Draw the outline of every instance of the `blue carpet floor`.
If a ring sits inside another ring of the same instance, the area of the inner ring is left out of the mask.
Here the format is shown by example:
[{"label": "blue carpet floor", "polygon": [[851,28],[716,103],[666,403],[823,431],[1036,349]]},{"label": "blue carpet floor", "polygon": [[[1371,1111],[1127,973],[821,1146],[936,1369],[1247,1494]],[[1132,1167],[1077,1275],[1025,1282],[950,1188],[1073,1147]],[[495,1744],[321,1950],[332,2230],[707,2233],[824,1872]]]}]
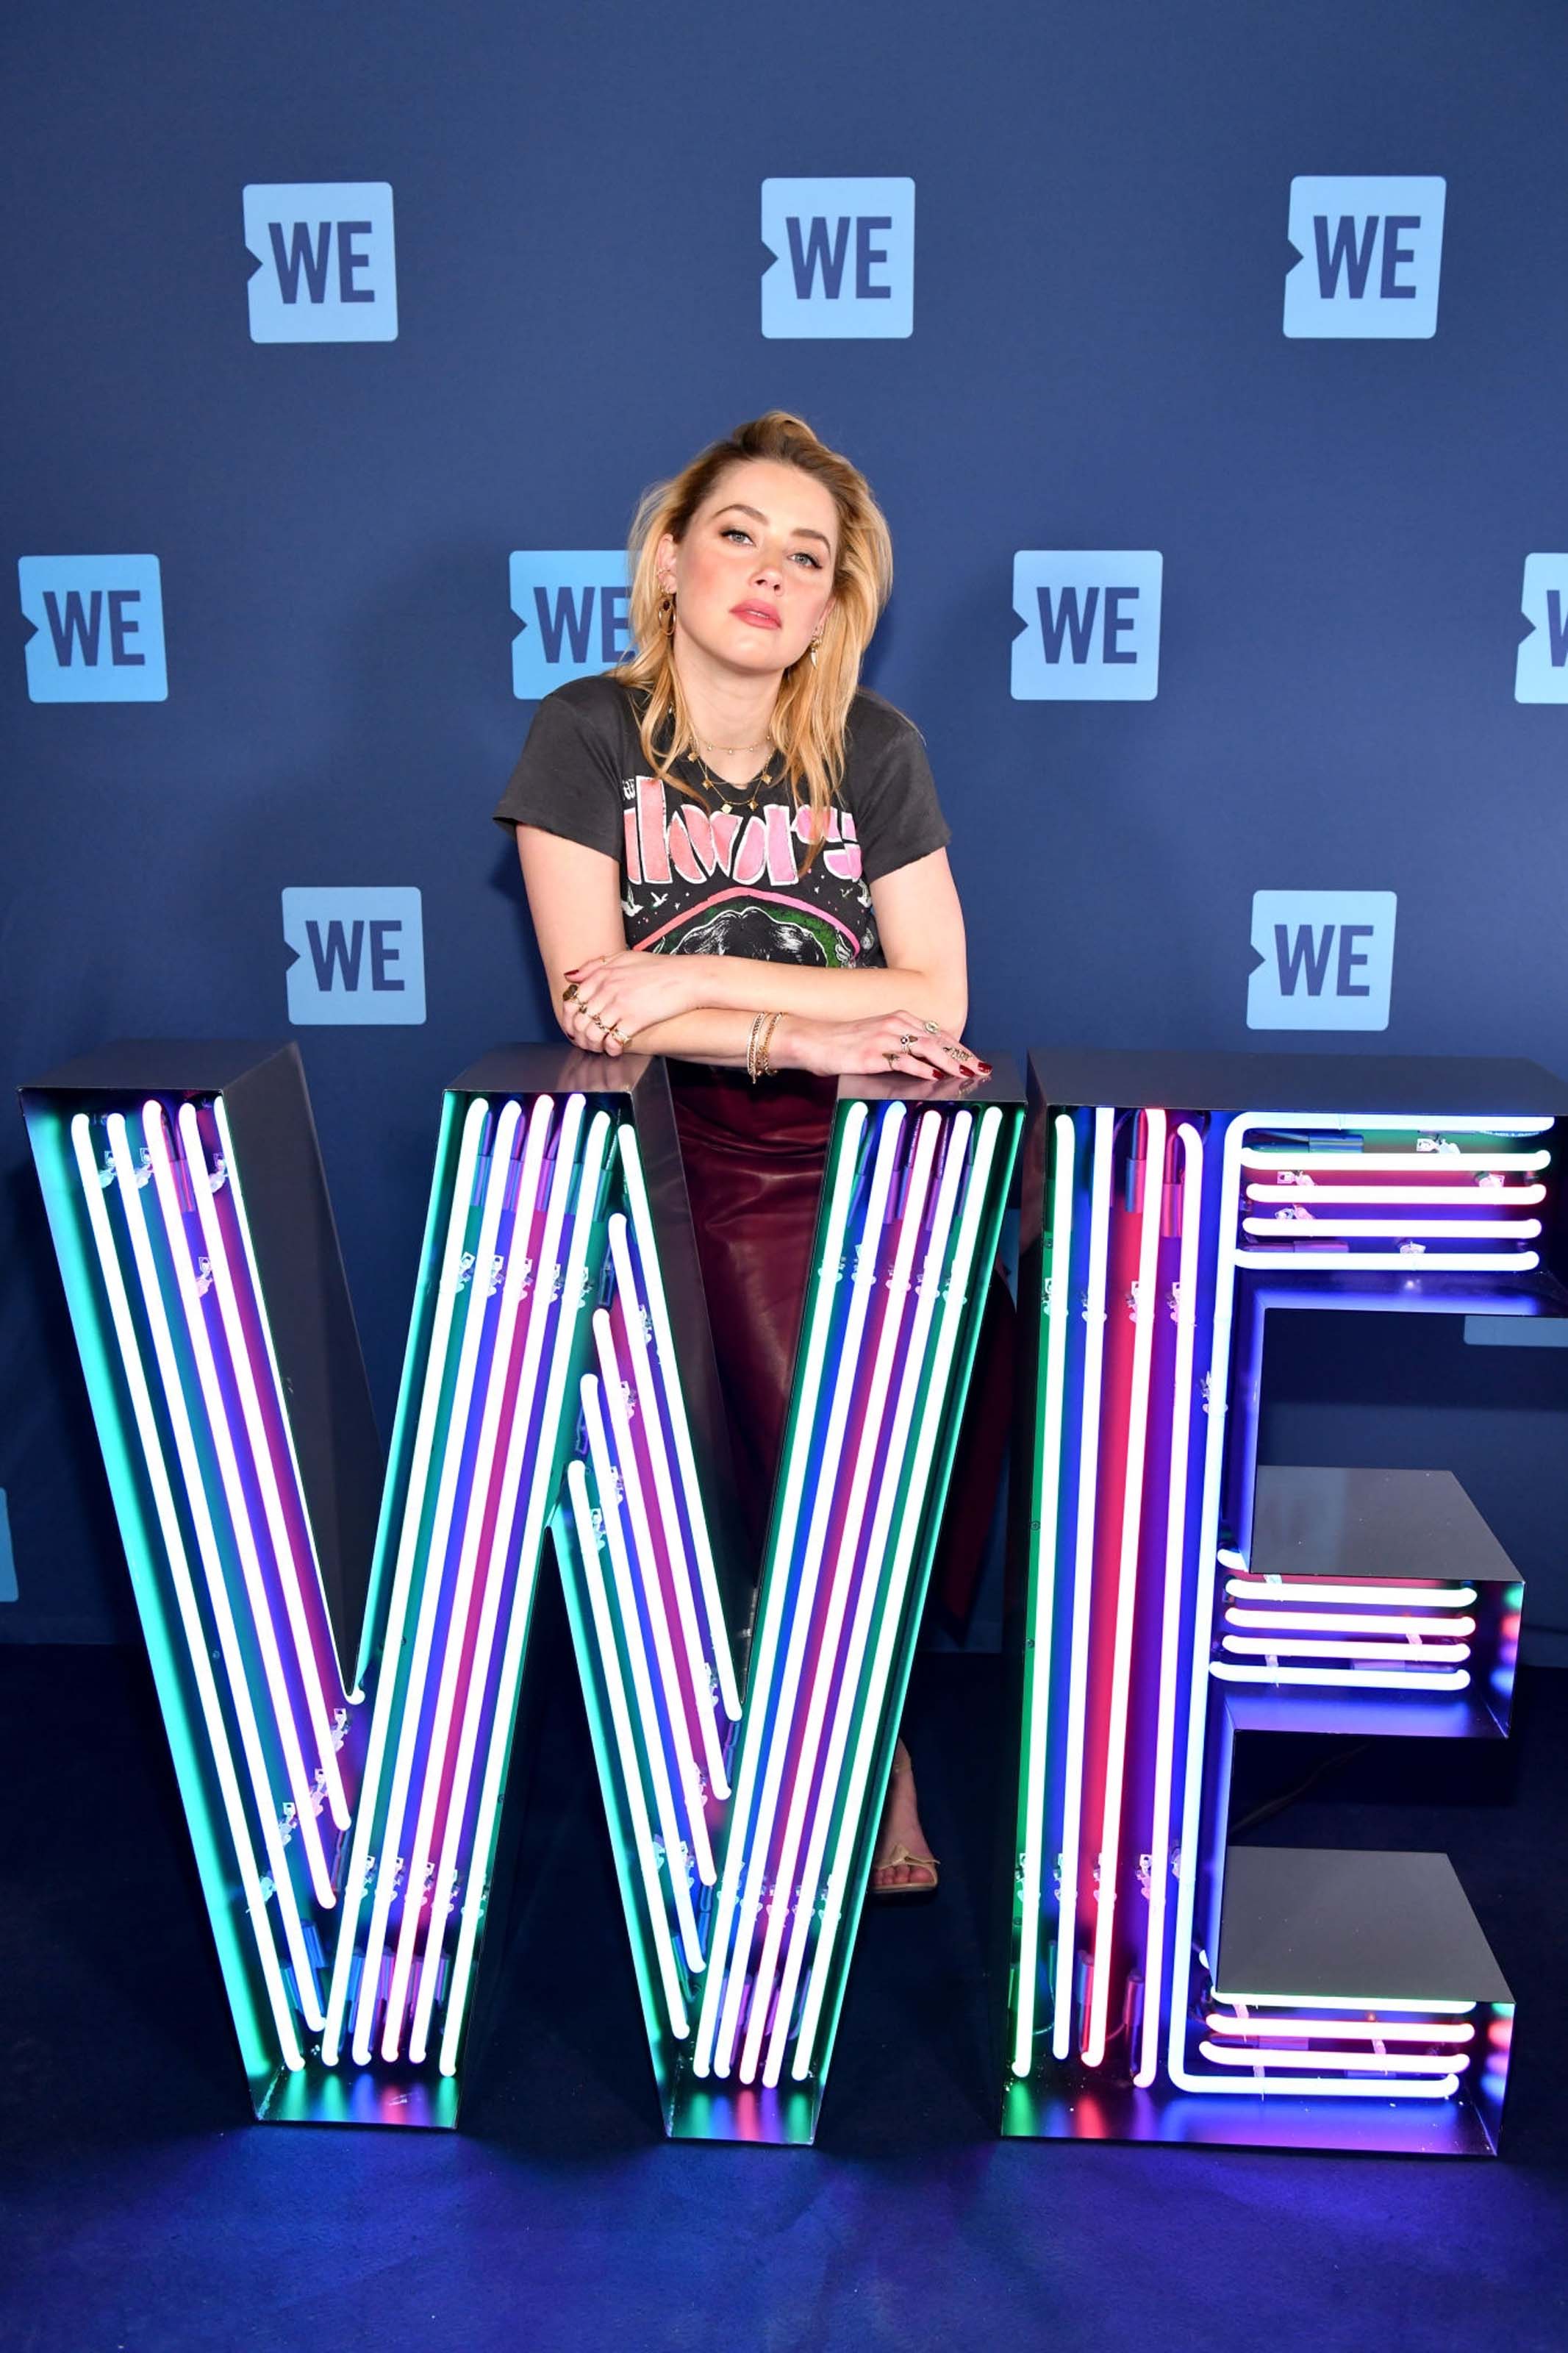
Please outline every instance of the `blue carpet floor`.
[{"label": "blue carpet floor", "polygon": [[907,1721],[945,1885],[936,1905],[866,1920],[816,2151],[742,2149],[663,2143],[580,1710],[569,1672],[551,1677],[501,2030],[458,2137],[252,2126],[143,1666],[131,1652],[0,1650],[0,2344],[7,2353],[227,2353],[227,2348],[1147,2348],[1153,2353],[1352,2353],[1481,2348],[1557,2353],[1568,2346],[1568,2137],[1559,2063],[1568,2042],[1563,1813],[1568,1796],[1568,1674],[1525,1674],[1514,1743],[1458,1760],[1410,1744],[1343,1760],[1261,1831],[1269,1842],[1443,1848],[1451,1853],[1521,2004],[1502,2160],[1460,2164],[996,2141],[987,2023],[988,1883],[1005,1713],[996,1661],[922,1657]]}]

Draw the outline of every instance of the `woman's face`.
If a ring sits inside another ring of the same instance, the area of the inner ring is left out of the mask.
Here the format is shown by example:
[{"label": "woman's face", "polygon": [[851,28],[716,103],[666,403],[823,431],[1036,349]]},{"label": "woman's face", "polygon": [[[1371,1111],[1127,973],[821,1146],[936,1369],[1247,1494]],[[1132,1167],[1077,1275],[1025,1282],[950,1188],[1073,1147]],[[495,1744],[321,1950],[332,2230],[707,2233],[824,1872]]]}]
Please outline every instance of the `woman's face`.
[{"label": "woman's face", "polygon": [[795,467],[757,459],[730,467],[693,517],[682,541],[663,537],[658,550],[658,575],[664,591],[675,595],[677,631],[715,661],[752,674],[778,674],[803,656],[830,606],[838,539],[838,512],[827,489]]}]

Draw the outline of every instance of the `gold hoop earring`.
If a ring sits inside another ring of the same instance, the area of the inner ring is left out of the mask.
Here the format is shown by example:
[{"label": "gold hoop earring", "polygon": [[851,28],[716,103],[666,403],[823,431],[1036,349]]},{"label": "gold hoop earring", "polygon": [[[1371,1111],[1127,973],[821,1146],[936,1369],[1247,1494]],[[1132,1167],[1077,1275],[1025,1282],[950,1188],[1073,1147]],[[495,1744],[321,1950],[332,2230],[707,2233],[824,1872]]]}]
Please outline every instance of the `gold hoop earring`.
[{"label": "gold hoop earring", "polygon": [[821,632],[820,628],[810,641],[809,650],[812,666],[816,668],[818,660],[818,650],[821,641]]},{"label": "gold hoop earring", "polygon": [[667,591],[664,595],[658,609],[658,617],[667,638],[673,639],[675,625],[676,600],[673,593]]}]

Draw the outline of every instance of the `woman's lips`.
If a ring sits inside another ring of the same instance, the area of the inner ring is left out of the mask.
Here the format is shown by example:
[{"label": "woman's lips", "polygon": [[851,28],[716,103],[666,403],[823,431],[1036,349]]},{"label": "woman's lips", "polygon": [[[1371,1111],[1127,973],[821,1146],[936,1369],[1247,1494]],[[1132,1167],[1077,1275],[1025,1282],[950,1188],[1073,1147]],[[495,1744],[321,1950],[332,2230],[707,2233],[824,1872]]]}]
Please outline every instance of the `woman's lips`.
[{"label": "woman's lips", "polygon": [[732,616],[749,623],[752,626],[775,629],[781,626],[778,617],[768,608],[757,605],[742,604],[731,608]]}]

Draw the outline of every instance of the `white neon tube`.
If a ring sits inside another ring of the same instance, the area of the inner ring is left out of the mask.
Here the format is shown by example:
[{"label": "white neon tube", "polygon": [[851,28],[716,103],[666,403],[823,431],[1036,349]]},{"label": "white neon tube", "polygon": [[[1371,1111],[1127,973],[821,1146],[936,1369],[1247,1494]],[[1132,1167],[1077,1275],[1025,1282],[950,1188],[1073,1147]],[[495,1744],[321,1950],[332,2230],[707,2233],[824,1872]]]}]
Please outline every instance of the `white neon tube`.
[{"label": "white neon tube", "polygon": [[[884,1105],[870,1190],[850,1282],[849,1307],[837,1362],[785,1651],[774,1703],[776,1727],[793,1725],[823,1565],[824,1551],[841,1472],[845,1437],[861,1369],[861,1348],[871,1300],[879,1283],[879,1265],[898,1149],[907,1118],[903,1103]],[[758,1802],[750,1824],[750,1854],[738,1915],[734,1957],[723,1997],[715,2056],[715,2070],[722,2078],[730,2072],[756,1918],[762,1904],[788,1744],[776,1728],[764,1764]]]},{"label": "white neon tube", "polygon": [[[246,1819],[244,1806],[159,1434],[155,1412],[92,1150],[89,1117],[79,1112],[70,1120],[70,1141],[164,1551],[202,1716],[280,2054],[290,2072],[302,2068],[303,2061]],[[118,1114],[121,1156],[128,1167],[123,1120]],[[138,1177],[130,1170],[130,1186],[134,1190]]]},{"label": "white neon tube", "polygon": [[1224,1623],[1240,1631],[1265,1630],[1329,1633],[1341,1632],[1383,1635],[1398,1638],[1424,1639],[1436,1636],[1452,1640],[1474,1635],[1475,1620],[1471,1618],[1378,1616],[1346,1612],[1277,1609],[1237,1606],[1226,1609]]},{"label": "white neon tube", "polygon": [[[510,1219],[496,1329],[484,1382],[473,1470],[463,1508],[458,1566],[443,1646],[436,1704],[424,1764],[407,1886],[423,1888],[430,1879],[429,1918],[437,1910],[432,1870],[436,1817],[445,1783],[458,1688],[473,1608],[479,1553],[495,1476],[503,1402],[508,1388],[522,1294],[531,1268],[527,1250],[552,1099],[536,1097],[527,1125],[514,1208],[509,1214],[503,1207],[508,1179],[501,1184],[502,1214]],[[426,1906],[405,1899],[386,2005],[386,2020],[401,2020]],[[512,1165],[513,1139],[522,1113],[519,1103],[508,1102],[497,1124],[491,1162]],[[423,2062],[424,2047],[416,2052],[411,2023],[410,2061]],[[488,1262],[481,1254],[474,1276]]]},{"label": "white neon tube", "polygon": [[[613,1727],[658,1968],[671,2030],[679,2040],[688,2036],[689,2025],[660,1883],[652,1827],[647,1810],[599,1553],[585,1470],[581,1461],[574,1458],[567,1466],[568,1493],[587,1587],[598,1654],[605,1675]],[[584,1394],[592,1379],[584,1379]]]},{"label": "white neon tube", "polygon": [[[178,1126],[248,1444],[310,1725],[320,1758],[319,1776],[332,1820],[339,1830],[349,1827],[350,1812],[311,1630],[307,1618],[300,1568],[279,1485],[253,1361],[243,1325],[235,1277],[214,1194],[195,1107],[186,1103],[178,1113]],[[278,1418],[286,1421],[280,1395],[273,1400]],[[334,1901],[328,1874],[327,1905]]]},{"label": "white neon tube", "polygon": [[1076,1133],[1070,1115],[1059,1113],[1053,1121],[1056,1149],[1050,1210],[1050,1271],[1044,1304],[1047,1322],[1045,1398],[1040,1457],[1033,1517],[1038,1530],[1029,1645],[1026,1653],[1025,1824],[1020,1905],[1020,1938],[1013,2073],[1026,2077],[1032,2070],[1042,1882],[1056,1557],[1059,1519],[1067,1337],[1070,1316],[1070,1260]]},{"label": "white neon tube", "polygon": [[[317,1815],[315,1793],[302,1749],[241,1473],[205,1318],[182,1284],[189,1337],[239,1563],[275,1724],[293,1799],[301,1846],[317,1901],[328,1908],[335,1900]],[[151,1156],[154,1138],[167,1149],[163,1105],[152,1100],[142,1107],[142,1126]],[[193,1191],[197,1190],[197,1172],[190,1170]]]},{"label": "white neon tube", "polygon": [[1539,1267],[1538,1252],[1522,1249],[1511,1252],[1442,1251],[1427,1254],[1422,1247],[1396,1252],[1373,1250],[1364,1252],[1310,1248],[1303,1250],[1242,1249],[1236,1253],[1237,1266],[1258,1270],[1310,1269],[1330,1271],[1396,1271],[1409,1274],[1494,1271],[1528,1272]]},{"label": "white neon tube", "polygon": [[1433,2021],[1384,2021],[1327,2016],[1292,2016],[1272,2011],[1263,2018],[1250,2021],[1212,2014],[1205,2017],[1205,2027],[1211,2033],[1255,2036],[1261,2032],[1281,2037],[1326,2038],[1351,2041],[1430,2042],[1461,2045],[1474,2041],[1474,2026]]},{"label": "white neon tube", "polygon": [[[1315,1172],[1349,1173],[1361,1172],[1389,1173],[1435,1171],[1444,1173],[1504,1174],[1536,1171],[1550,1166],[1551,1153],[1543,1148],[1528,1152],[1468,1151],[1454,1144],[1425,1151],[1342,1152],[1304,1152],[1298,1150],[1253,1148],[1243,1152],[1242,1167],[1297,1172],[1306,1176]],[[1468,1132],[1489,1134],[1502,1132],[1489,1124],[1482,1127],[1456,1121],[1446,1124],[1456,1128],[1466,1124]],[[1519,1133],[1540,1133],[1534,1129]]]},{"label": "white neon tube", "polygon": [[[707,1777],[715,1797],[721,1800],[731,1794],[722,1747],[710,1685],[712,1672],[698,1623],[693,1564],[683,1535],[659,1404],[661,1384],[656,1375],[644,1324],[646,1303],[637,1289],[625,1216],[614,1216],[609,1222],[609,1245],[632,1362],[634,1388],[642,1406],[640,1419],[650,1462],[691,1688],[702,1739]],[[700,1498],[690,1496],[693,1525],[700,1513]]]},{"label": "white neon tube", "polygon": [[[531,1226],[538,1214],[542,1168],[555,1110],[554,1098],[543,1094],[535,1101],[530,1118],[508,1275],[509,1292],[515,1279],[520,1293],[516,1314],[522,1324],[521,1356],[497,1506],[479,1583],[480,1607],[439,1860],[433,1884],[425,1952],[410,2036],[410,2061],[423,2064],[440,1972],[444,1937],[458,1879],[458,1856],[486,1697],[525,1451],[531,1435],[540,1366],[559,1260],[560,1237],[572,1183],[584,1105],[581,1094],[567,1098],[557,1134],[555,1159],[538,1256],[531,1255]],[[539,1167],[532,1167],[536,1133]],[[549,1433],[541,1431],[542,1451]],[[524,1561],[518,1575],[529,1574]]]},{"label": "white neon tube", "polygon": [[1271,1218],[1249,1217],[1243,1219],[1243,1231],[1256,1237],[1353,1239],[1399,1235],[1420,1240],[1538,1239],[1542,1229],[1539,1219],[1393,1219],[1323,1217],[1299,1209]]},{"label": "white neon tube", "polygon": [[[798,1399],[791,1428],[776,1532],[761,1573],[766,1601],[748,1676],[748,1687],[762,1699],[771,1689],[779,1637],[785,1613],[788,1564],[793,1554],[804,1479],[807,1466],[862,1135],[868,1123],[868,1105],[857,1101],[847,1107],[831,1178],[832,1191],[802,1362],[797,1371]],[[719,2004],[738,1899],[745,1841],[763,1746],[763,1706],[759,1705],[742,1724],[740,1765],[731,1808],[693,2062],[698,2077],[708,2074],[720,2016]],[[770,1565],[782,1565],[772,1577]]]},{"label": "white neon tube", "polygon": [[724,1712],[732,1723],[741,1717],[741,1701],[693,1451],[676,1350],[635,1131],[629,1122],[620,1124],[617,1142],[626,1188],[632,1229],[637,1237],[655,1345],[663,1374],[663,1387],[689,1520],[710,1634],[710,1642]]},{"label": "white neon tube", "polygon": [[1268,1205],[1305,1200],[1312,1206],[1432,1207],[1436,1208],[1475,1206],[1511,1208],[1537,1205],[1545,1199],[1545,1187],[1540,1184],[1488,1187],[1484,1182],[1469,1186],[1320,1185],[1302,1176],[1289,1183],[1253,1184],[1245,1187],[1246,1198]]},{"label": "white neon tube", "polygon": [[[473,1966],[483,1915],[533,1589],[547,1512],[553,1500],[555,1454],[580,1318],[587,1303],[588,1256],[612,1121],[606,1112],[597,1111],[589,1123],[578,1177],[538,1442],[533,1458],[523,1531],[516,1547],[517,1568],[489,1730],[457,1947],[444,2015],[438,2068],[445,2077],[455,2074]],[[541,1262],[552,1280],[558,1262],[555,1248],[548,1242]]]},{"label": "white neon tube", "polygon": [[1240,1656],[1300,1659],[1342,1659],[1434,1664],[1460,1663],[1469,1656],[1469,1643],[1462,1641],[1422,1640],[1404,1636],[1386,1642],[1350,1640],[1323,1640],[1227,1634],[1222,1638],[1222,1649]]},{"label": "white neon tube", "polygon": [[687,1852],[660,1730],[633,1577],[618,1509],[618,1487],[603,1416],[601,1384],[590,1375],[584,1377],[581,1392],[591,1462],[636,1704],[670,1881],[670,1889],[687,1965],[694,1973],[703,1968],[703,1953],[695,1918],[685,1861]]},{"label": "white neon tube", "polygon": [[[894,1561],[881,1612],[841,1819],[844,1824],[825,1885],[818,1940],[808,1979],[791,2070],[792,2081],[806,2081],[830,1984],[832,1957],[844,1914],[844,1898],[873,1759],[879,1743],[884,1706],[936,1450],[930,1444],[917,1444],[909,1493],[898,1518]],[[991,1105],[980,1114],[950,1274],[942,1291],[928,1394],[944,1398],[970,1293],[978,1240],[987,1205],[992,1167],[1003,1125],[1002,1110]]]},{"label": "white neon tube", "polygon": [[1068,1694],[1064,1812],[1052,2054],[1059,2061],[1068,2056],[1077,1951],[1077,1923],[1094,1544],[1107,1291],[1114,1108],[1098,1107],[1094,1115],[1088,1284],[1084,1314],[1086,1329],[1068,1690]]},{"label": "white neon tube", "polygon": [[[324,2024],[314,1972],[304,1941],[303,1924],[279,1826],[279,1808],[270,1780],[200,1461],[128,1141],[124,1119],[112,1113],[107,1124],[154,1351],[255,1804],[302,2012],[313,2031]],[[143,1111],[142,1125],[168,1258],[173,1269],[188,1335],[200,1326],[200,1344],[207,1339],[160,1104],[150,1103]],[[210,1417],[214,1400],[204,1393],[204,1404]]]},{"label": "white neon tube", "polygon": [[1385,2000],[1383,1996],[1310,1995],[1289,1993],[1243,1993],[1214,1988],[1214,1999],[1235,2004],[1238,2010],[1352,2010],[1370,2012],[1424,2015],[1427,2013],[1463,2016],[1472,2015],[1478,2005],[1473,2001],[1444,2000]]},{"label": "white neon tube", "polygon": [[1129,1398],[1119,1570],[1113,1625],[1111,1680],[1088,2031],[1079,2040],[1084,2064],[1098,2067],[1104,2058],[1121,1841],[1121,1818],[1125,1782],[1127,1726],[1142,1517],[1167,1122],[1163,1110],[1146,1109],[1146,1144],[1134,1324],[1134,1355]]},{"label": "white neon tube", "polygon": [[[913,1152],[887,1287],[889,1297],[878,1338],[845,1512],[828,1575],[827,1599],[815,1673],[811,1681],[795,1775],[784,1812],[784,1828],[761,1955],[755,1972],[739,2072],[743,2083],[754,2081],[782,1947],[790,1914],[804,1904],[805,1890],[795,1883],[826,1718],[829,1690],[841,1665],[840,1695],[857,1666],[851,1626],[850,1657],[839,1655],[868,1505],[872,1468],[884,1430],[895,1358],[910,1318],[910,1277],[926,1204],[941,1116],[927,1110],[916,1123]],[[870,1547],[858,1581],[861,1599],[872,1598],[880,1575],[880,1557]],[[882,1494],[897,1482],[900,1458],[890,1444],[882,1472]],[[819,1805],[822,1814],[830,1812],[830,1788],[825,1777]]]},{"label": "white neon tube", "polygon": [[[789,1947],[775,2009],[763,2082],[771,2089],[780,2079],[793,2010],[813,1928],[826,1852],[832,1831],[848,1741],[864,1680],[864,1665],[875,1609],[880,1593],[901,1476],[912,1446],[929,1455],[933,1437],[928,1425],[910,1435],[921,1384],[930,1356],[930,1338],[973,1122],[971,1113],[957,1112],[951,1124],[900,1377],[887,1452],[835,1707],[818,1800],[813,1814],[805,1864],[793,1907]],[[839,1840],[855,1837],[858,1822],[846,1815]]]},{"label": "white neon tube", "polygon": [[[456,1375],[438,1471],[436,1501],[424,1556],[420,1594],[400,1714],[391,1784],[382,1831],[384,1857],[396,1859],[396,1867],[379,1872],[367,1930],[353,2048],[358,2064],[368,2064],[382,1956],[400,1871],[405,1912],[422,1913],[428,1892],[423,1877],[414,1881],[412,1842],[407,1840],[409,1800],[441,1599],[446,1585],[458,1491],[474,1410],[474,1396],[480,1346],[486,1324],[500,1219],[513,1173],[511,1148],[521,1112],[517,1102],[507,1101],[494,1122],[483,1181],[478,1234],[465,1294]],[[403,2012],[392,2004],[390,1984],[383,2019],[381,2054],[390,2062],[399,2056],[403,2033]]]},{"label": "white neon tube", "polygon": [[[462,1250],[479,1145],[488,1115],[488,1103],[476,1097],[465,1115],[436,1288],[437,1296],[414,1442],[367,1751],[347,1871],[342,1884],[339,1933],[330,1988],[321,2053],[324,2065],[338,2064],[348,1989],[369,1862],[386,1747],[393,1725],[397,1678],[440,1401],[451,1324],[459,1284]],[[382,1852],[380,1870],[390,1877],[395,1867],[393,1856]]]},{"label": "white neon tube", "polygon": [[1457,1669],[1426,1673],[1414,1668],[1399,1672],[1380,1672],[1375,1670],[1316,1668],[1254,1668],[1215,1662],[1210,1664],[1211,1677],[1223,1682],[1308,1685],[1326,1688],[1458,1691],[1468,1686],[1469,1672]]},{"label": "white neon tube", "polygon": [[[641,1620],[634,1596],[638,1589],[646,1599],[647,1620],[688,1834],[681,1846],[689,1847],[700,1882],[711,1886],[717,1874],[705,1813],[700,1768],[685,1705],[627,1410],[621,1366],[616,1356],[611,1319],[606,1309],[595,1312],[592,1326],[600,1372],[601,1390],[615,1443],[614,1475],[631,1525],[631,1545],[627,1556],[628,1584],[623,1600],[633,1617],[626,1637],[630,1646],[636,1630],[639,1650]],[[606,1488],[602,1479],[598,1482],[606,1514],[615,1509],[616,1487]],[[656,1719],[644,1718],[650,1742],[663,1743]],[[701,1685],[693,1695],[700,1704]]]},{"label": "white neon tube", "polygon": [[[1447,1587],[1351,1582],[1238,1575],[1231,1577],[1225,1588],[1227,1597],[1238,1600],[1274,1601],[1320,1600],[1336,1605],[1359,1601],[1404,1609],[1468,1608],[1477,1600],[1477,1589],[1469,1586]],[[1220,1553],[1220,1564],[1226,1567],[1235,1556]]]},{"label": "white neon tube", "polygon": [[1458,2089],[1454,2078],[1469,2068],[1468,2054],[1427,2055],[1405,2052],[1333,2052],[1264,2047],[1252,2052],[1204,2041],[1200,2042],[1200,2054],[1216,2064],[1247,2069],[1279,2068],[1288,2070],[1319,2068],[1337,2061],[1357,2074],[1381,2074],[1447,2078],[1451,2088]]}]

